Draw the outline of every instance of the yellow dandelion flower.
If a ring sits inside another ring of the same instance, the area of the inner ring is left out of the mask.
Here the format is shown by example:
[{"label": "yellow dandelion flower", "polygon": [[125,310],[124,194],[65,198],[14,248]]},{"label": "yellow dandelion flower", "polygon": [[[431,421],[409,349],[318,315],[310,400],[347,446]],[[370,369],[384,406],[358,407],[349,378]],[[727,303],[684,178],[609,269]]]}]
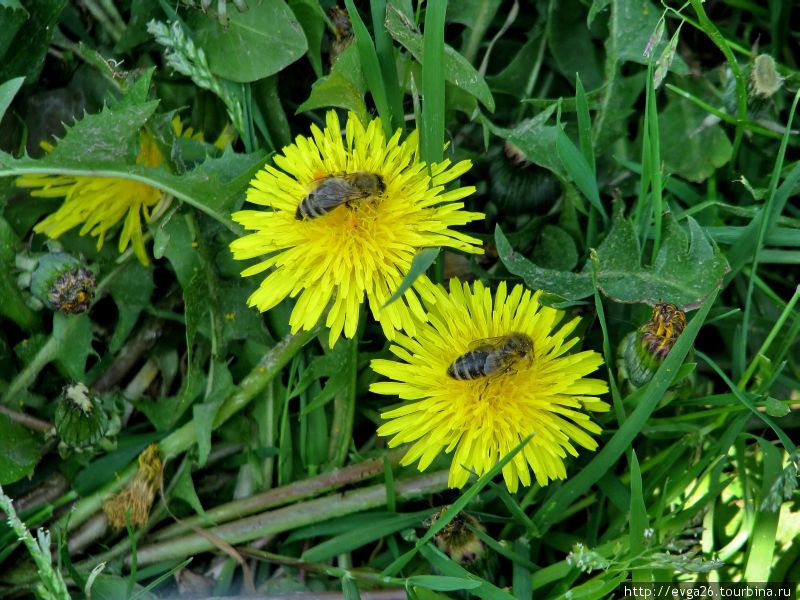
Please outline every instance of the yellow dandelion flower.
[{"label": "yellow dandelion flower", "polygon": [[594,451],[598,443],[590,436],[602,431],[586,411],[609,411],[609,405],[596,396],[608,391],[605,381],[584,377],[604,363],[597,351],[568,352],[580,339],[570,336],[580,321],[579,317],[560,325],[564,312],[538,304],[540,292],[532,293],[518,284],[508,295],[505,283],[501,283],[494,297],[480,282],[471,286],[451,279],[449,293],[441,286],[430,285],[436,302],[429,304],[428,323],[417,323],[416,334],[398,334],[391,350],[400,360],[372,360],[372,369],[394,381],[377,382],[369,388],[378,394],[397,395],[408,403],[380,415],[387,420],[378,430],[378,435],[393,436],[388,446],[412,443],[401,464],[407,465],[419,460],[418,469],[425,470],[440,452],[454,453],[449,478],[449,487],[463,487],[472,472],[482,476],[531,433],[533,437],[502,470],[505,483],[511,492],[531,484],[531,470],[539,486],[567,476],[564,461],[567,455],[577,456],[575,445]]},{"label": "yellow dandelion flower", "polygon": [[[53,239],[82,224],[80,235],[89,234],[98,238],[97,249],[102,247],[107,232],[124,219],[124,223],[119,236],[118,249],[123,253],[130,243],[138,259],[145,265],[149,263],[144,244],[141,217],[150,223],[154,209],[166,198],[162,191],[144,183],[122,178],[91,176],[31,174],[16,179],[17,186],[31,189],[31,195],[37,197],[64,197],[64,201],[60,208],[34,226],[35,232],[44,234]],[[142,129],[136,163],[148,167],[159,167],[165,159],[153,139],[146,131]],[[202,140],[202,134],[193,132],[191,128],[185,129],[179,118],[175,117],[171,123],[177,135]],[[51,145],[43,143],[45,150],[53,150]]]},{"label": "yellow dandelion flower", "polygon": [[[365,129],[353,113],[349,113],[343,140],[337,112],[329,111],[324,131],[312,125],[310,137],[300,136],[273,159],[276,166],[266,165],[251,182],[247,195],[248,202],[272,208],[268,210],[244,210],[233,214],[233,219],[252,232],[230,244],[235,259],[265,258],[242,272],[244,277],[272,269],[247,302],[264,312],[288,297],[299,297],[289,320],[293,332],[314,327],[328,306],[326,324],[330,329],[329,339],[332,346],[342,333],[351,339],[356,332],[360,307],[366,295],[373,316],[379,320],[386,336],[391,339],[396,329],[413,324],[412,314],[424,320],[425,315],[418,298],[420,285],[408,290],[401,299],[380,310],[408,272],[412,260],[421,248],[443,246],[480,254],[480,241],[450,228],[484,217],[479,213],[465,211],[460,200],[474,192],[473,186],[444,191],[444,186],[464,174],[472,166],[468,160],[453,164],[448,160],[429,166],[417,159],[418,141],[416,130],[401,143],[399,130],[387,141],[379,118],[371,121]],[[312,191],[321,204],[309,203],[306,199]],[[347,196],[347,203],[334,201]]]}]

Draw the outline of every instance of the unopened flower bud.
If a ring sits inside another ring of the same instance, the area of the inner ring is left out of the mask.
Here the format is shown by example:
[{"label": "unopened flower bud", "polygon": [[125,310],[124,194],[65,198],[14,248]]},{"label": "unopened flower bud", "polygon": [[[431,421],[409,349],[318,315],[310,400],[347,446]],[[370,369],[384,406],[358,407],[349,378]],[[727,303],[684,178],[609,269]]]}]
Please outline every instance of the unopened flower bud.
[{"label": "unopened flower bud", "polygon": [[42,301],[51,309],[70,314],[79,313],[88,310],[90,303],[93,298],[96,285],[95,276],[79,260],[68,254],[59,252],[45,255],[40,260],[31,277],[31,291],[35,297]]},{"label": "unopened flower bud", "polygon": [[82,383],[66,386],[59,400],[56,409],[54,422],[56,431],[61,441],[71,448],[78,449],[90,447],[100,440],[105,435],[108,424],[108,418],[101,406],[99,399]]}]

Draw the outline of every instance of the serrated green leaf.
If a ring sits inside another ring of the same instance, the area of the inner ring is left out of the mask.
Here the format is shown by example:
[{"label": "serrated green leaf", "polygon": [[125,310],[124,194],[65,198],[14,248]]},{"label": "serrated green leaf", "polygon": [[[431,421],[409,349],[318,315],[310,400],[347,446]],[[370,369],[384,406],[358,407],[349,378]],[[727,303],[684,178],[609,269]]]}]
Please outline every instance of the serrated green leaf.
[{"label": "serrated green leaf", "polygon": [[39,460],[39,451],[41,443],[28,429],[12,421],[5,414],[0,414],[0,484],[5,485],[19,480],[26,476],[33,468]]},{"label": "serrated green leaf", "polygon": [[[491,92],[485,80],[471,64],[460,54],[451,47],[445,43],[444,50],[444,72],[446,80],[476,97],[490,112],[494,112],[495,104]],[[392,38],[406,48],[417,61],[422,63],[423,37],[401,12],[389,3],[387,7],[386,27]]]},{"label": "serrated green leaf", "polygon": [[642,251],[631,220],[624,219],[620,205],[617,209],[613,229],[597,250],[597,277],[598,285],[604,294],[618,302],[645,302],[652,305],[661,300],[676,304],[686,310],[697,308],[716,289],[720,287],[723,277],[729,270],[728,263],[717,247],[712,245],[698,224],[690,216],[687,220],[689,232],[688,236],[671,213],[664,219],[662,244],[653,266],[642,266]]},{"label": "serrated green leaf", "polygon": [[566,179],[567,175],[557,153],[556,146],[559,127],[544,125],[557,109],[554,103],[533,118],[525,120],[512,129],[500,128],[489,122],[485,121],[492,132],[515,146],[531,162],[549,170],[562,179]]},{"label": "serrated green leaf", "polygon": [[720,286],[724,275],[729,269],[727,261],[717,247],[712,245],[701,228],[692,218],[688,218],[688,235],[671,214],[664,219],[662,245],[653,265],[643,266],[642,250],[632,222],[622,216],[622,207],[620,203],[616,209],[611,231],[595,252],[594,265],[586,264],[580,273],[541,268],[513,250],[499,227],[494,231],[499,257],[510,272],[521,277],[529,287],[557,294],[570,300],[578,300],[591,294],[593,290],[590,268],[596,268],[597,284],[603,293],[617,302],[644,302],[652,305],[661,300],[679,305],[686,310],[698,307],[709,294]]},{"label": "serrated green leaf", "polygon": [[578,252],[574,240],[570,234],[560,227],[547,224],[542,227],[533,250],[533,256],[536,263],[544,268],[560,271],[571,271],[578,263]]},{"label": "serrated green leaf", "polygon": [[240,83],[252,82],[277,73],[303,56],[309,48],[302,28],[289,7],[283,0],[248,1],[248,10],[241,12],[237,10],[228,10],[228,23],[222,26],[214,15],[207,15],[195,10],[189,20],[197,44],[205,51],[211,72],[218,76]]}]

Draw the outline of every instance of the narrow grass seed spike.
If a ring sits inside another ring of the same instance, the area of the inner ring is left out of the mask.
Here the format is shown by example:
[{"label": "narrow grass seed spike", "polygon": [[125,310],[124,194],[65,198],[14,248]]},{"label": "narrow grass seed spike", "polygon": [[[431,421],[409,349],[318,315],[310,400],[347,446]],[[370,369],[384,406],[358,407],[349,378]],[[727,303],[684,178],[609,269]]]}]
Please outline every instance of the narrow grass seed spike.
[{"label": "narrow grass seed spike", "polygon": [[[371,392],[398,396],[405,403],[380,415],[386,422],[377,430],[380,436],[391,436],[388,445],[412,444],[400,464],[408,465],[418,461],[418,470],[425,470],[442,453],[453,453],[448,484],[452,487],[464,487],[471,474],[484,475],[528,435],[534,434],[529,442],[502,471],[507,488],[514,493],[520,484],[530,486],[533,478],[542,486],[554,479],[566,478],[565,457],[578,455],[576,445],[593,451],[598,445],[591,435],[602,431],[587,412],[608,412],[610,405],[596,397],[609,391],[605,381],[586,377],[603,363],[600,353],[590,350],[568,353],[581,340],[570,336],[580,321],[579,317],[561,324],[565,313],[539,304],[540,292],[533,293],[517,284],[509,294],[503,281],[494,295],[478,281],[473,286],[451,279],[449,290],[426,281],[427,322],[417,322],[413,331],[397,335],[391,350],[399,360],[372,360],[372,369],[391,380],[371,384]],[[481,377],[458,379],[448,375],[449,367],[479,341],[512,335],[525,335],[532,343],[532,351]]]},{"label": "narrow grass seed spike", "polygon": [[[289,297],[298,298],[289,320],[292,332],[311,329],[328,309],[325,324],[330,328],[329,342],[332,347],[342,334],[349,339],[355,335],[364,296],[387,338],[392,339],[396,331],[426,318],[418,297],[425,297],[425,288],[415,285],[396,302],[383,306],[409,271],[414,256],[423,248],[444,246],[470,253],[482,253],[479,240],[451,228],[482,218],[482,213],[464,211],[461,200],[474,192],[474,187],[458,187],[446,192],[443,187],[465,173],[471,166],[470,160],[453,164],[447,160],[429,166],[418,159],[418,139],[416,131],[401,142],[399,130],[387,141],[380,119],[373,119],[365,128],[353,112],[348,115],[343,138],[337,112],[329,111],[324,131],[312,125],[310,137],[299,136],[251,181],[246,200],[270,210],[243,210],[232,214],[233,219],[252,232],[230,243],[234,259],[262,259],[242,272],[243,277],[270,271],[247,302],[263,313]],[[380,182],[368,193],[351,194],[353,185],[338,185],[343,193],[337,202],[326,189],[324,206],[317,200],[310,200],[327,181],[349,181],[360,173]]]}]

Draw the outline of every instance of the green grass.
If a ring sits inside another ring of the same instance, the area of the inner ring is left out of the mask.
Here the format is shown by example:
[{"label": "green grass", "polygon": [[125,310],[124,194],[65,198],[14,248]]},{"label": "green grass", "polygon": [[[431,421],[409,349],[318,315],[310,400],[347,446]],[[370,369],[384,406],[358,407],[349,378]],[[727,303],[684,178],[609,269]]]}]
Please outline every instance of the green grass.
[{"label": "green grass", "polygon": [[[416,599],[606,598],[627,582],[798,582],[800,576],[800,512],[797,497],[800,360],[800,228],[797,118],[800,45],[788,24],[796,11],[791,3],[724,0],[716,3],[534,2],[346,2],[339,13],[325,12],[334,3],[299,0],[227,5],[227,25],[187,3],[87,1],[83,4],[23,1],[0,8],[0,462],[5,521],[0,524],[0,595],[140,598],[177,595],[175,575],[190,570],[211,595],[341,593],[350,600],[382,588]],[[382,308],[402,299],[424,275],[439,283],[452,277],[543,288],[542,302],[581,319],[573,352],[595,350],[604,362],[592,376],[607,381],[609,412],[590,413],[602,429],[594,451],[578,446],[565,459],[567,478],[510,492],[499,474],[525,443],[461,489],[447,488],[452,452],[438,456],[424,473],[400,462],[408,446],[392,449],[376,432],[383,412],[412,400],[374,394],[369,387],[382,379],[369,364],[393,356],[382,328],[363,306],[354,337],[329,345],[324,313],[315,329],[291,333],[288,322],[297,298],[288,298],[263,315],[246,303],[264,276],[242,278],[228,245],[244,231],[230,215],[243,207],[254,174],[313,125],[323,128],[328,108],[381,119],[385,135],[419,133],[417,159],[428,164],[471,160],[473,167],[445,187],[476,186],[463,204],[486,217],[455,229],[484,243],[481,257],[438,247],[418,251]],[[62,201],[31,195],[13,182],[39,174],[119,178],[156,188],[173,199],[143,230],[150,265],[116,249],[121,225],[108,230],[103,248],[73,228],[54,243],[32,229]],[[43,254],[62,250],[82,259],[100,283],[96,299],[83,316],[54,314],[31,293],[32,269]],[[673,301],[684,293],[687,324],[663,361],[649,365],[651,379],[637,389],[625,375],[622,340],[646,321],[656,300]],[[165,464],[146,526],[115,532],[105,527],[104,501],[137,479],[137,455],[155,441]],[[62,389],[78,381],[94,388],[112,424],[102,439],[79,451],[66,448],[52,430]],[[761,53],[772,56],[783,85],[770,97],[756,97],[750,70]],[[167,160],[158,170],[136,163],[139,131],[146,130]],[[176,137],[168,123],[176,114],[206,141]],[[238,136],[224,150],[209,143],[230,123]],[[461,560],[453,530],[477,549],[475,561]],[[42,155],[40,140],[56,143],[56,151]]]}]

